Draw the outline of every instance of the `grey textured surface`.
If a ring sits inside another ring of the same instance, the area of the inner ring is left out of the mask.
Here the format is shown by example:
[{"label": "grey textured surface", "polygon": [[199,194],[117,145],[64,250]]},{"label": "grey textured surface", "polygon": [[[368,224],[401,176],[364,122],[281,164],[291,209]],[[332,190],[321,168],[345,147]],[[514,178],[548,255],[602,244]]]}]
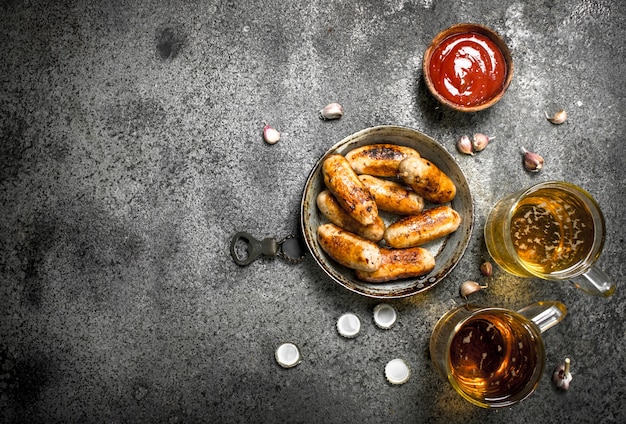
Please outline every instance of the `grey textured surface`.
[{"label": "grey textured surface", "polygon": [[[608,227],[605,250],[598,263],[621,284],[625,269],[626,202],[623,181],[626,116],[625,5],[619,0],[454,1],[450,0],[322,1],[67,1],[5,0],[0,3],[0,162],[0,414],[2,422],[481,422],[626,422],[626,329],[625,292],[622,284],[612,299],[590,298],[569,285],[511,278],[498,270],[474,301],[516,309],[542,299],[562,300],[570,310],[564,322],[546,334],[547,370],[536,393],[517,407],[495,411],[477,409],[460,398],[436,373],[426,351],[433,323],[448,309],[463,302],[457,288],[466,279],[479,279],[478,264],[487,257],[481,233],[488,209],[500,196],[538,181],[561,178],[587,188],[603,207]],[[404,125],[426,132],[452,152],[469,180],[475,203],[475,231],[465,256],[446,280],[425,294],[393,302],[399,311],[399,323],[387,332],[374,327],[370,315],[377,302],[351,293],[329,280],[309,257],[299,266],[265,259],[243,268],[234,264],[228,252],[229,238],[240,229],[261,237],[280,237],[297,231],[300,197],[308,172],[327,148],[354,131],[380,124]],[[441,109],[428,94],[421,78],[421,55],[437,31],[462,21],[482,23],[500,32],[511,48],[517,69],[504,100],[485,112],[464,115]],[[453,151],[456,137],[479,130],[498,137],[482,154],[465,158]],[[408,383],[394,388],[383,379],[384,364],[397,356],[405,359],[414,371]],[[280,369],[272,355],[282,340],[299,344],[304,360],[295,369]],[[333,327],[337,318],[349,310],[363,319],[362,335],[350,341],[339,337]],[[574,377],[570,391],[562,394],[550,382],[550,372],[566,356],[571,357]],[[519,150],[522,145],[546,157],[545,169],[537,175],[523,171]],[[347,113],[340,121],[321,122],[316,112],[332,100],[342,103]],[[265,121],[283,132],[279,143],[270,147],[259,136]],[[570,119],[560,127],[549,124],[542,114],[566,108]]]}]

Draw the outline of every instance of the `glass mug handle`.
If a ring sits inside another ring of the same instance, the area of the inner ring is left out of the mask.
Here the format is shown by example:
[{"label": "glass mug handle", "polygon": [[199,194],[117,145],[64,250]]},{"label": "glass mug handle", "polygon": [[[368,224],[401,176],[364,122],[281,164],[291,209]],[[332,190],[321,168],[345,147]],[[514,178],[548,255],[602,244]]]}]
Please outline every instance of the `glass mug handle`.
[{"label": "glass mug handle", "polygon": [[570,278],[570,281],[579,289],[591,295],[602,297],[608,297],[614,294],[616,287],[615,283],[612,280],[605,272],[595,266],[593,266],[584,273],[578,276]]},{"label": "glass mug handle", "polygon": [[564,319],[567,313],[567,308],[563,303],[555,301],[542,301],[530,305],[523,308],[518,311],[519,314],[527,318],[537,325],[541,333],[554,326]]}]

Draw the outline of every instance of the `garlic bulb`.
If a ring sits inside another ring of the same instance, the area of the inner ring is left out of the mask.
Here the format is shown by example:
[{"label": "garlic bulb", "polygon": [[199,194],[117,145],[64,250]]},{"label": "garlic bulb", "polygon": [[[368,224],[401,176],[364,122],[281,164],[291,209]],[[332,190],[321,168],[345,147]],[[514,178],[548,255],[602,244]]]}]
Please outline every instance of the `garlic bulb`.
[{"label": "garlic bulb", "polygon": [[488,287],[487,285],[482,285],[474,281],[468,281],[470,280],[463,282],[460,286],[460,293],[463,297],[467,299],[468,296],[481,290]]},{"label": "garlic bulb", "polygon": [[558,366],[555,370],[553,374],[553,381],[557,387],[563,390],[569,390],[569,384],[573,378],[570,372],[570,359],[566,358],[564,364]]},{"label": "garlic bulb", "polygon": [[528,170],[532,172],[539,172],[543,167],[544,163],[544,159],[539,154],[529,151],[522,147],[523,158],[524,162],[524,167]]},{"label": "garlic bulb", "polygon": [[473,134],[472,145],[475,151],[481,151],[485,149],[490,141],[496,138],[494,137],[490,137],[484,134],[480,133]]},{"label": "garlic bulb", "polygon": [[562,109],[554,114],[553,116],[549,116],[546,111],[545,113],[546,119],[552,123],[557,125],[561,124],[566,121],[567,117],[567,115],[566,111]]},{"label": "garlic bulb", "polygon": [[330,103],[323,108],[320,112],[320,119],[325,120],[332,120],[341,118],[343,115],[343,107],[338,103]]},{"label": "garlic bulb", "polygon": [[489,262],[484,262],[480,267],[480,271],[482,275],[488,277],[492,276],[493,272],[493,267],[491,263]]},{"label": "garlic bulb", "polygon": [[458,151],[464,154],[470,155],[474,155],[473,146],[472,142],[468,136],[464,134],[457,141],[456,146]]},{"label": "garlic bulb", "polygon": [[265,141],[269,144],[273,144],[277,143],[280,139],[281,135],[278,131],[269,125],[265,125],[264,129],[263,130],[263,137]]}]

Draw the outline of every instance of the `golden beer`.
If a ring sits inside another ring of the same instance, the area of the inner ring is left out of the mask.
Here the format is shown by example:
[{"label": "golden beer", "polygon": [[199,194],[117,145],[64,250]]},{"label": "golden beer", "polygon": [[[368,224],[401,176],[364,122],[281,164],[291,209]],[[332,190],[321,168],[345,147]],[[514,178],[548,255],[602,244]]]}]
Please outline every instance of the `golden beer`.
[{"label": "golden beer", "polygon": [[602,249],[604,238],[604,221],[596,203],[588,194],[577,187],[567,183],[557,182],[541,183],[525,191],[502,199],[492,210],[485,226],[485,239],[488,250],[495,262],[509,273],[520,276],[535,276],[546,279],[566,279],[580,274],[586,271],[596,259]]},{"label": "golden beer", "polygon": [[535,334],[526,328],[528,324],[515,319],[507,311],[493,310],[471,318],[459,328],[450,345],[449,358],[449,372],[461,392],[479,402],[488,404],[494,401],[502,402],[507,400],[509,396],[528,390],[525,386],[537,384],[532,377],[543,369],[542,356],[538,353],[536,345],[538,342]]},{"label": "golden beer", "polygon": [[567,315],[567,309],[562,303],[551,301],[538,302],[516,311],[495,307],[482,307],[474,305],[459,306],[445,313],[438,321],[432,331],[429,348],[431,360],[437,370],[463,398],[480,407],[489,408],[508,407],[521,401],[533,393],[540,381],[545,365],[545,350],[541,333],[559,323]]}]

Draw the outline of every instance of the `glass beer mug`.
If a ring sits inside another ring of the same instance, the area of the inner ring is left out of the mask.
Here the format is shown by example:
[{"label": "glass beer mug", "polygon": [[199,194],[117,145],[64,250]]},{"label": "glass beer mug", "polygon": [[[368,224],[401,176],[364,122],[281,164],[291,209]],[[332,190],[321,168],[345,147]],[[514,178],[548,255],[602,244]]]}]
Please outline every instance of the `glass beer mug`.
[{"label": "glass beer mug", "polygon": [[501,308],[466,305],[453,309],[440,318],[433,330],[430,341],[430,350],[431,360],[439,372],[461,396],[475,405],[485,408],[495,408],[511,406],[528,397],[537,388],[545,366],[545,351],[541,333],[560,322],[567,313],[566,307],[561,302],[537,302],[517,312]]},{"label": "glass beer mug", "polygon": [[605,236],[605,222],[599,206],[589,193],[577,186],[565,182],[552,181],[541,183],[501,199],[492,209],[487,219],[484,230],[486,245],[491,256],[500,267],[511,274],[524,277],[536,277],[547,280],[569,280],[578,288],[591,295],[608,297],[614,293],[616,287],[613,281],[601,270],[594,265],[603,248]]}]

